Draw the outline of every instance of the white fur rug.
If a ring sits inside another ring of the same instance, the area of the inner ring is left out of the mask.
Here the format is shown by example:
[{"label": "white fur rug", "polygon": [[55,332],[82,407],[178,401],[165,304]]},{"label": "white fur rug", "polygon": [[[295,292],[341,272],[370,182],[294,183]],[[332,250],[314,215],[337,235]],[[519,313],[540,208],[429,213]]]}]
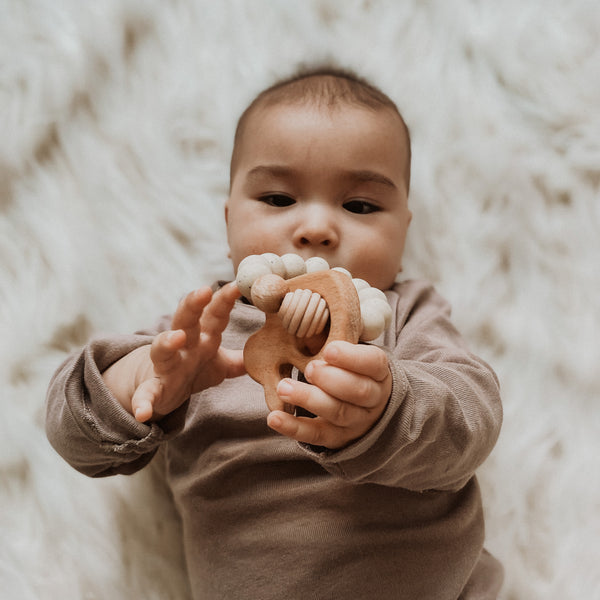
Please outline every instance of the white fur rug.
[{"label": "white fur rug", "polygon": [[229,153],[236,117],[255,93],[302,62],[330,57],[369,76],[398,102],[414,134],[412,220],[405,275],[431,278],[455,306],[455,321],[475,350],[492,363],[502,380],[506,420],[499,444],[481,472],[488,523],[487,546],[506,564],[503,599],[600,599],[600,471],[598,457],[600,429],[600,8],[596,0],[454,0],[357,1],[211,0],[0,0],[0,404],[0,597],[10,599],[188,599],[176,517],[155,467],[130,478],[91,481],[71,470],[49,447],[43,429],[45,389],[60,361],[95,332],[131,332],[173,308],[182,292],[230,274],[224,241],[223,202],[227,194]]}]

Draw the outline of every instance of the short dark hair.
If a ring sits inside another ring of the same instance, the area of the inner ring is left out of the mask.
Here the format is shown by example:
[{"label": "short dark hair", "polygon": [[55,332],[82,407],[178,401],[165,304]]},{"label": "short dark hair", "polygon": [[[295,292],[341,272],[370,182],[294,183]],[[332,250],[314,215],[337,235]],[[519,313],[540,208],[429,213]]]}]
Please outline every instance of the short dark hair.
[{"label": "short dark hair", "polygon": [[410,185],[411,159],[411,142],[409,129],[396,105],[385,93],[365,79],[348,69],[325,65],[312,67],[302,67],[293,75],[280,80],[258,94],[241,115],[237,124],[230,166],[230,176],[232,180],[237,160],[237,151],[246,123],[253,112],[259,107],[266,107],[284,103],[311,102],[318,106],[331,107],[344,103],[374,110],[388,109],[398,116],[406,139],[408,154],[405,170],[405,178],[408,192]]}]

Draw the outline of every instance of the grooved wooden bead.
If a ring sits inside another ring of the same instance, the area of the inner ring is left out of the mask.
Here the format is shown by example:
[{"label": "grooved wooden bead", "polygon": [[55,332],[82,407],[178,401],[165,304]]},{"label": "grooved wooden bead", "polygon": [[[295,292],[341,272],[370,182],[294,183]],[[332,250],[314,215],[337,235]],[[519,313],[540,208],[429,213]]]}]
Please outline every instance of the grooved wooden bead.
[{"label": "grooved wooden bead", "polygon": [[279,315],[282,320],[282,325],[289,333],[298,337],[309,337],[321,332],[324,328],[330,315],[325,301],[318,293],[314,293],[309,290],[298,289],[293,292],[287,293],[283,301],[279,310]]}]

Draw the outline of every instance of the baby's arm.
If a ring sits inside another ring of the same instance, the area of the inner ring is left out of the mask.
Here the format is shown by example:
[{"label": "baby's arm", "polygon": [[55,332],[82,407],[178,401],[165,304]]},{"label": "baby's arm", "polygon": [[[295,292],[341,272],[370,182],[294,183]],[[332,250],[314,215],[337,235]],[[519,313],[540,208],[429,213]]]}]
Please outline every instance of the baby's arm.
[{"label": "baby's arm", "polygon": [[[90,476],[134,473],[150,461],[160,445],[181,429],[185,413],[174,408],[181,405],[192,391],[215,384],[223,378],[243,372],[242,352],[231,352],[220,347],[221,334],[228,321],[229,313],[238,294],[230,285],[211,296],[210,289],[189,294],[178,307],[172,325],[175,329],[174,343],[162,345],[173,338],[168,334],[115,336],[94,339],[78,353],[70,357],[56,372],[50,383],[47,396],[46,431],[51,444],[71,466]],[[139,408],[146,410],[137,417],[153,416],[154,420],[143,423],[133,417],[133,411]],[[155,379],[161,383],[154,395],[150,384]],[[185,382],[176,381],[181,373]],[[150,354],[155,353],[153,365]],[[194,364],[199,372],[192,371]]]},{"label": "baby's arm", "polygon": [[235,284],[227,284],[213,295],[208,287],[190,293],[180,303],[174,315],[170,330],[157,335],[150,346],[143,346],[128,354],[108,368],[102,375],[104,381],[122,406],[140,422],[159,420],[179,407],[193,394],[218,384],[226,378],[239,376],[245,372],[241,352],[234,352],[221,347],[221,336],[229,320],[229,316],[239,292]]},{"label": "baby's arm", "polygon": [[[350,362],[334,367],[317,362],[310,378],[313,383],[291,382],[292,390],[285,401],[305,408],[318,417],[314,419],[274,413],[268,419],[273,428],[301,442],[325,446],[329,451],[311,451],[315,459],[331,472],[353,481],[403,487],[414,490],[439,489],[460,489],[470,478],[492,449],[498,437],[502,418],[498,381],[492,369],[483,361],[470,353],[449,320],[449,306],[431,287],[419,282],[411,282],[402,286],[394,317],[395,345],[390,344],[380,351],[386,355],[392,390],[383,403],[387,378],[377,374],[376,359],[369,376],[362,378],[360,368],[368,362],[364,357],[350,368]],[[337,435],[340,425],[350,425],[361,409],[371,427],[359,437]],[[333,375],[330,387],[320,379],[320,371]],[[373,404],[356,398],[364,393],[373,398]],[[363,347],[359,344],[352,353],[358,358]]]}]

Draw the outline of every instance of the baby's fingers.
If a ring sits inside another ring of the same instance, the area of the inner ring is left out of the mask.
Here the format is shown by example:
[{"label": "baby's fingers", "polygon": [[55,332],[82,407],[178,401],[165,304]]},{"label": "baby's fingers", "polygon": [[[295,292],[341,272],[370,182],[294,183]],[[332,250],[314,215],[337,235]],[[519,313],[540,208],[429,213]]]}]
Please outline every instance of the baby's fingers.
[{"label": "baby's fingers", "polygon": [[210,301],[212,297],[212,291],[207,286],[193,291],[186,295],[180,302],[173,317],[171,329],[192,329],[198,326],[200,317],[203,311]]},{"label": "baby's fingers", "polygon": [[347,443],[347,437],[343,428],[337,427],[319,417],[315,418],[305,417],[297,417],[281,411],[273,411],[268,415],[267,422],[268,426],[279,433],[299,442],[315,446],[323,446],[331,449],[335,449],[341,447]]},{"label": "baby's fingers", "polygon": [[137,421],[141,422],[145,422],[151,419],[154,414],[154,406],[160,399],[162,388],[159,378],[155,377],[141,383],[135,391],[132,397],[131,404],[131,411]]},{"label": "baby's fingers", "polygon": [[389,375],[388,359],[384,352],[379,348],[375,346],[363,344],[352,344],[348,342],[338,340],[332,342],[324,349],[323,356],[324,360],[329,364],[351,372],[369,377],[376,381],[384,381]]},{"label": "baby's fingers", "polygon": [[229,317],[234,305],[236,299],[240,297],[240,293],[234,281],[223,286],[220,290],[215,293],[211,301],[206,307],[201,316],[200,321],[202,334],[211,337],[219,337],[226,327],[229,321]]},{"label": "baby's fingers", "polygon": [[187,338],[185,332],[181,330],[175,331],[166,331],[159,334],[154,338],[150,351],[150,357],[157,372],[164,372],[173,367],[176,363],[180,361],[180,356],[179,351],[185,346]]}]

